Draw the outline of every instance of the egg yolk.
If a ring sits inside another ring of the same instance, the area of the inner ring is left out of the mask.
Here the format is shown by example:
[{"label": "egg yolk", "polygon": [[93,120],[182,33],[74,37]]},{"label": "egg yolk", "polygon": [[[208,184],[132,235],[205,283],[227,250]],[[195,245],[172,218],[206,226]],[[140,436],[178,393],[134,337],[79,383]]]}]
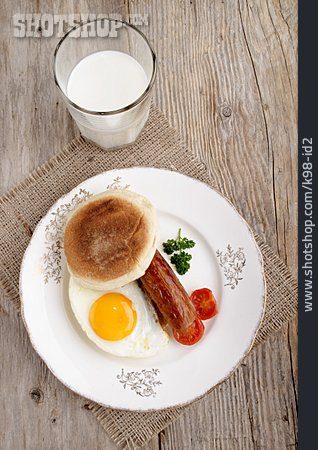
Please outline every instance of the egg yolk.
[{"label": "egg yolk", "polygon": [[115,341],[120,340],[127,336],[132,332],[136,325],[137,315],[135,309],[133,308],[131,300],[119,293],[107,293],[96,300],[91,307],[89,315],[89,319],[91,326],[96,334],[100,337],[106,340]]}]

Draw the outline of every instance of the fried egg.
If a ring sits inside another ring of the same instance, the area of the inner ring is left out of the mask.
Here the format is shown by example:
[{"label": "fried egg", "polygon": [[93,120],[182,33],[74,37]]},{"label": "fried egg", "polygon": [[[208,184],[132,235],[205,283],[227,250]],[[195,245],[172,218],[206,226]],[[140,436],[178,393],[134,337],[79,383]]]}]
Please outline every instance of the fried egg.
[{"label": "fried egg", "polygon": [[166,348],[169,341],[168,335],[162,328],[159,322],[155,311],[136,281],[130,283],[113,291],[105,292],[84,288],[71,276],[69,283],[69,298],[74,315],[88,338],[104,351],[117,356],[139,358],[153,356]]}]

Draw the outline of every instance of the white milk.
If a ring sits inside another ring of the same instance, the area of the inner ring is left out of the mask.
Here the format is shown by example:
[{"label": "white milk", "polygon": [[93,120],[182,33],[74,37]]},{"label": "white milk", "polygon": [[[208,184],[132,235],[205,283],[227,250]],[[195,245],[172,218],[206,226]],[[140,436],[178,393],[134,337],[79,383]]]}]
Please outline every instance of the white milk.
[{"label": "white milk", "polygon": [[76,65],[70,75],[67,87],[67,94],[70,100],[84,108],[93,111],[110,111],[122,108],[132,103],[140,97],[145,90],[148,84],[148,79],[144,70],[140,64],[132,57],[126,53],[115,51],[100,51],[87,56]]},{"label": "white milk", "polygon": [[[101,51],[89,55],[81,60],[74,68],[69,77],[67,85],[67,96],[75,104],[90,111],[101,112],[113,111],[129,105],[139,98],[147,88],[149,80],[142,66],[132,57],[126,53],[115,51]],[[71,109],[73,115],[83,135],[90,140],[94,141],[104,148],[120,146],[134,141],[143,127],[148,117],[150,99],[130,110],[122,113],[106,116],[87,114]]]}]

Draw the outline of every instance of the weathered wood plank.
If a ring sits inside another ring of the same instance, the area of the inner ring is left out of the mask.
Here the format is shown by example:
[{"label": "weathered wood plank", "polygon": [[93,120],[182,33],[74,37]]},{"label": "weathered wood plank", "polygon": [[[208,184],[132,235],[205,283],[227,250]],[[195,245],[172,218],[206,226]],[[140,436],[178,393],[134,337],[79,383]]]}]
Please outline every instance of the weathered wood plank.
[{"label": "weathered wood plank", "polygon": [[[5,2],[0,6],[3,25],[1,33],[1,94],[6,110],[2,120],[4,133],[1,141],[0,190],[4,192],[69,141],[78,132],[55,91],[50,61],[57,39],[16,39],[12,37],[11,17],[14,12],[93,12],[148,13],[150,25],[143,30],[149,36],[158,56],[159,72],[155,90],[155,100],[178,130],[186,142],[206,165],[221,187],[236,203],[246,218],[295,272],[296,268],[296,55],[297,3],[289,0],[246,0],[157,2],[132,1],[118,2],[79,1],[75,8],[72,2],[28,2]],[[154,439],[147,449],[163,448],[168,449],[234,449],[257,448],[280,449],[297,447],[297,400],[294,386],[297,381],[296,358],[297,344],[296,324],[292,323],[255,350],[231,379],[224,383],[219,391],[193,407],[187,413]],[[1,403],[0,428],[2,448],[31,448],[38,449],[115,448],[92,415],[85,409],[83,400],[63,387],[49,372],[33,350],[21,322],[10,304],[2,302],[0,335]],[[229,386],[235,391],[234,397],[228,396]]]}]

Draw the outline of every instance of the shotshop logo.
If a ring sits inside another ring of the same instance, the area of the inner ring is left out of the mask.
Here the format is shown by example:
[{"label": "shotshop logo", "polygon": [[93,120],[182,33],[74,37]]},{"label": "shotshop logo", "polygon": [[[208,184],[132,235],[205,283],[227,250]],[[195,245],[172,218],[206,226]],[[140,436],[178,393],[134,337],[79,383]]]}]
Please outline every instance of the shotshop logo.
[{"label": "shotshop logo", "polygon": [[19,13],[13,14],[13,36],[19,38],[48,38],[54,36],[63,37],[68,30],[76,26],[89,24],[83,28],[78,30],[78,33],[71,36],[76,38],[99,37],[117,37],[118,33],[117,30],[123,26],[123,21],[139,26],[148,25],[148,14],[128,14],[126,17],[116,13],[112,14],[97,14],[93,13],[85,14],[55,14]]}]

